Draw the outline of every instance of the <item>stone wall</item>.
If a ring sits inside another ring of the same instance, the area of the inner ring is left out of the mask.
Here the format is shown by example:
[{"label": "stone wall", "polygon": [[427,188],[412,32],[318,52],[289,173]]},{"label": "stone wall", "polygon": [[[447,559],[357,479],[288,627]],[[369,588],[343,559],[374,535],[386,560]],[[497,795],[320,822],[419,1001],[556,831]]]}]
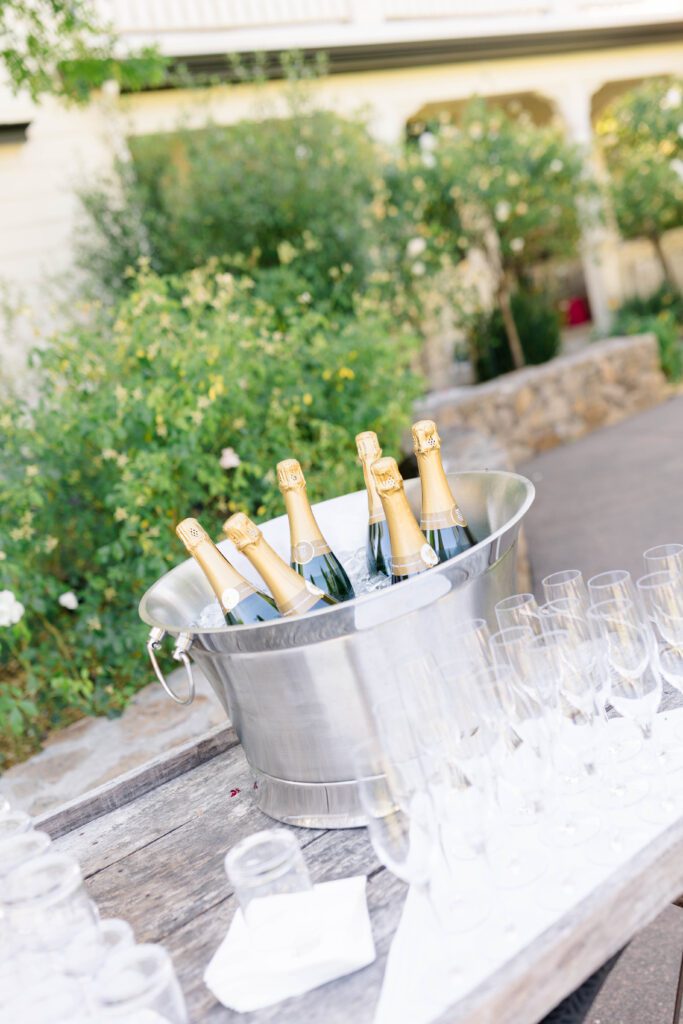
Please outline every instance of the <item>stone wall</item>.
[{"label": "stone wall", "polygon": [[479,385],[454,388],[429,394],[417,407],[418,414],[436,420],[442,433],[462,424],[496,439],[507,449],[514,463],[521,462],[535,454],[579,437],[599,427],[611,424],[664,400],[672,391],[660,368],[657,341],[653,334],[597,341],[575,354],[558,357],[548,363],[513,372]]}]

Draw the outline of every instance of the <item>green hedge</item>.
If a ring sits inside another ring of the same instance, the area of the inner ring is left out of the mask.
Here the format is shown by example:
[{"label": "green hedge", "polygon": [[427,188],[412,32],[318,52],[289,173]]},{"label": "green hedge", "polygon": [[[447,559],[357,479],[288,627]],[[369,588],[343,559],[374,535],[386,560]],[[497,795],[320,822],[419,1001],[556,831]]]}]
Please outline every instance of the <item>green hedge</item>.
[{"label": "green hedge", "polygon": [[314,501],[362,487],[353,437],[360,429],[376,429],[387,452],[397,453],[420,382],[411,370],[416,340],[397,327],[382,304],[364,298],[347,317],[316,311],[306,295],[277,309],[255,293],[254,282],[210,268],[167,279],[145,269],[130,281],[132,289],[113,322],[95,309],[87,323],[64,332],[34,358],[37,390],[30,404],[15,397],[5,405],[0,424],[5,441],[0,455],[0,590],[10,590],[26,610],[17,625],[0,625],[0,725],[6,755],[15,756],[23,740],[37,741],[45,730],[76,713],[113,713],[150,677],[143,655],[145,630],[137,618],[137,603],[145,588],[185,555],[172,529],[181,517],[195,514],[215,536],[227,514],[242,509],[261,520],[283,511],[274,469],[277,461],[292,454],[302,461]]},{"label": "green hedge", "polygon": [[162,274],[179,273],[204,264],[211,258],[240,257],[250,270],[286,266],[296,261],[297,271],[316,300],[334,295],[346,305],[368,276],[378,220],[375,215],[383,188],[381,154],[361,121],[342,118],[328,111],[292,111],[288,117],[245,120],[226,127],[211,124],[201,129],[129,138],[131,161],[119,164],[117,181],[88,188],[81,197],[90,219],[82,241],[81,264],[107,287],[125,287],[127,267],[135,264],[141,252],[148,255],[152,269]]}]

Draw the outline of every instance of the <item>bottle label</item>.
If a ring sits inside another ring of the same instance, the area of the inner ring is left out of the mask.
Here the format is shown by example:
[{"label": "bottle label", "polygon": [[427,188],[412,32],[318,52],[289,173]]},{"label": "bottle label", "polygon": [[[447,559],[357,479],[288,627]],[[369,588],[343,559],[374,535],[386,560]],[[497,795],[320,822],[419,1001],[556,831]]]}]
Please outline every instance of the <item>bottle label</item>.
[{"label": "bottle label", "polygon": [[436,530],[456,526],[466,527],[467,523],[458,505],[454,504],[451,508],[445,511],[433,513],[423,513],[421,517],[421,528],[424,530]]},{"label": "bottle label", "polygon": [[255,592],[255,587],[247,581],[234,588],[226,588],[221,594],[220,599],[220,603],[225,613],[230,612],[243,600],[251,594]]},{"label": "bottle label", "polygon": [[291,554],[291,561],[301,565],[306,565],[316,557],[330,552],[330,546],[323,540],[316,539],[312,541],[302,541],[292,547]]},{"label": "bottle label", "polygon": [[302,588],[299,592],[279,607],[279,611],[283,617],[302,614],[311,608],[323,595],[323,591],[309,581],[305,581],[305,589]]},{"label": "bottle label", "polygon": [[438,564],[439,560],[437,555],[433,548],[428,544],[424,544],[419,551],[412,555],[399,558],[391,557],[391,563],[392,575],[401,576],[408,576],[425,570],[425,568],[431,568]]}]

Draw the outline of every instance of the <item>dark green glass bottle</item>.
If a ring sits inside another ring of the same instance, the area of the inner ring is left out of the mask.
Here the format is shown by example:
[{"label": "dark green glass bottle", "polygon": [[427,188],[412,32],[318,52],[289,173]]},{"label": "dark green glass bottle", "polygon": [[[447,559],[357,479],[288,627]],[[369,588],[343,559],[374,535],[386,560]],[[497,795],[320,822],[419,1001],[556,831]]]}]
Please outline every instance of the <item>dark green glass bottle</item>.
[{"label": "dark green glass bottle", "polygon": [[391,576],[391,546],[388,526],[382,504],[378,494],[371,468],[372,464],[383,456],[376,432],[366,431],[356,435],[357,452],[362,466],[368,499],[368,532],[366,550],[367,569],[371,575],[378,574]]},{"label": "dark green glass bottle", "polygon": [[436,552],[441,563],[470,548],[476,541],[452,493],[441,459],[440,449],[441,443],[434,420],[423,420],[413,424],[412,431],[414,449],[417,459],[422,491],[422,498],[420,526],[428,542]]},{"label": "dark green glass bottle", "polygon": [[299,463],[296,459],[287,459],[277,464],[278,483],[285,500],[290,530],[291,552],[290,564],[293,569],[309,582],[338,601],[347,601],[355,596],[351,583],[340,561],[331,550],[316,521],[307,497],[305,479]]},{"label": "dark green glass bottle", "polygon": [[384,510],[389,530],[391,545],[391,583],[395,584],[426,571],[438,564],[439,559],[421,531],[413,514],[405,494],[403,481],[395,459],[385,456],[373,463],[371,470]]},{"label": "dark green glass bottle", "polygon": [[271,591],[279,612],[282,616],[299,615],[312,611],[336,605],[338,601],[303,578],[279,556],[267,542],[258,527],[243,513],[236,513],[225,522],[224,531],[239,551],[248,559],[264,580]]},{"label": "dark green glass bottle", "polygon": [[228,625],[247,625],[278,618],[280,614],[273,598],[259,590],[236,570],[214,543],[196,519],[188,518],[177,525],[176,532],[190,554],[194,557],[206,576],[222,608]]}]

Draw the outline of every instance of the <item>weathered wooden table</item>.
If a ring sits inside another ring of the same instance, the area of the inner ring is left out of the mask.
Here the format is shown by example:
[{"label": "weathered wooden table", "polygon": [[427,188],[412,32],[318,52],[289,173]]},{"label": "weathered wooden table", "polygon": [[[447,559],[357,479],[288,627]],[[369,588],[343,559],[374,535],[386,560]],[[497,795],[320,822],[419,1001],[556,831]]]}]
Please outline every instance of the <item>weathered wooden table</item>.
[{"label": "weathered wooden table", "polygon": [[[51,833],[58,848],[79,858],[90,893],[104,916],[122,916],[132,924],[138,941],[161,942],[171,951],[187,1000],[191,1024],[236,1021],[243,1017],[218,1005],[202,981],[203,970],[225,934],[236,906],[223,866],[224,853],[239,839],[273,823],[256,808],[250,771],[232,729],[219,728],[202,740],[124,777],[42,819],[40,826]],[[682,818],[614,874],[609,881],[442,1016],[440,1024],[535,1024],[683,891],[683,822]],[[247,1016],[253,1023],[308,1024],[371,1023],[390,944],[401,912],[406,887],[378,864],[363,829],[342,831],[295,830],[315,881],[363,873],[368,875],[368,899],[377,948],[377,962],[363,970],[294,999]]]}]

